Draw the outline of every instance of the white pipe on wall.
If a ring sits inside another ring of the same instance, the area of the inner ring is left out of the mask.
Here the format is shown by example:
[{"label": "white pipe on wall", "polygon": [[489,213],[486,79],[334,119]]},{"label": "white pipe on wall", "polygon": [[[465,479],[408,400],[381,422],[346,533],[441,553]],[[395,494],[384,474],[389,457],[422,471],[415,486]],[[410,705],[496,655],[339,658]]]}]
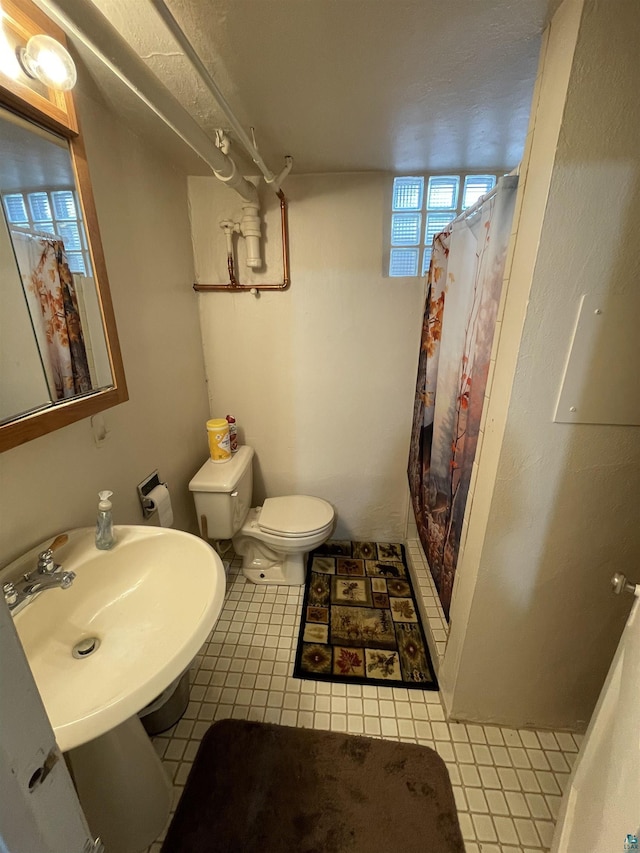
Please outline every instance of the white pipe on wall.
[{"label": "white pipe on wall", "polygon": [[246,265],[250,268],[254,269],[262,266],[262,260],[260,252],[261,224],[259,213],[259,208],[257,204],[245,203],[242,205],[243,215],[239,224],[240,228],[240,232],[245,239],[246,253]]},{"label": "white pipe on wall", "polygon": [[98,9],[88,0],[38,0],[37,4],[58,23],[73,38],[78,39],[96,55],[203,160],[211,167],[217,177],[233,189],[248,203],[258,205],[256,187],[238,173],[234,161],[223,153],[161,82]]}]

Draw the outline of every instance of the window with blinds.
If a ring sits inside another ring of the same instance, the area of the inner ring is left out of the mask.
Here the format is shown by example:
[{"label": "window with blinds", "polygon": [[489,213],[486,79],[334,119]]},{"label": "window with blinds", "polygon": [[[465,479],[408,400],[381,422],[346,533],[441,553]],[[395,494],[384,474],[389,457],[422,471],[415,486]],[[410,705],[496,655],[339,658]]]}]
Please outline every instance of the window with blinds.
[{"label": "window with blinds", "polygon": [[19,192],[3,194],[2,200],[9,228],[15,227],[32,233],[49,234],[57,236],[62,239],[70,271],[85,276],[91,276],[91,265],[86,236],[80,208],[74,190],[39,190],[32,192]]},{"label": "window with blinds", "polygon": [[396,177],[393,184],[391,224],[391,244],[389,256],[389,277],[400,277],[424,275],[428,272],[433,238],[446,227],[448,223],[495,186],[497,174],[459,174],[455,175],[406,176]]}]

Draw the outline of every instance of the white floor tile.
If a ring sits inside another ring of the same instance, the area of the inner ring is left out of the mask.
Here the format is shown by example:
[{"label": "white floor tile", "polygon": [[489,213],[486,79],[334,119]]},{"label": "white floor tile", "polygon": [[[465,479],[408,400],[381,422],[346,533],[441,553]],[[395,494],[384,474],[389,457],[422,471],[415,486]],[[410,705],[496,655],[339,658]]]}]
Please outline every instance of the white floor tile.
[{"label": "white floor tile", "polygon": [[460,775],[464,785],[470,787],[482,787],[482,782],[477,768],[473,765],[459,765]]},{"label": "white floor tile", "polygon": [[489,765],[493,764],[493,757],[488,746],[481,744],[473,744],[472,749],[475,761],[478,764],[485,765]]},{"label": "white floor tile", "polygon": [[468,813],[462,812],[458,816],[461,831],[464,840],[467,841],[476,839],[476,835],[473,823],[471,817]]},{"label": "white floor tile", "polygon": [[520,841],[524,845],[539,846],[540,840],[533,821],[520,818],[515,818],[514,822]]},{"label": "white floor tile", "polygon": [[559,746],[557,742],[553,733],[544,731],[542,732],[538,732],[538,738],[544,750],[558,750]]},{"label": "white floor tile", "polygon": [[432,740],[434,737],[431,724],[429,722],[419,719],[414,722],[415,733],[417,738],[424,739]]},{"label": "white floor tile", "polygon": [[466,728],[470,742],[474,744],[487,744],[486,736],[483,727],[479,725],[467,724]]},{"label": "white floor tile", "polygon": [[448,761],[454,762],[456,758],[453,746],[450,742],[439,741],[435,741],[435,746],[438,753],[445,761],[450,762]]},{"label": "white floor tile", "polygon": [[501,781],[495,768],[488,766],[479,766],[478,769],[482,782],[483,787],[486,789],[501,789]]},{"label": "white floor tile", "polygon": [[435,721],[431,723],[431,728],[433,733],[434,739],[439,740],[450,740],[450,733],[448,724],[443,722]]},{"label": "white floor tile", "polygon": [[484,794],[481,788],[467,788],[465,791],[469,811],[480,813],[487,813],[490,811]]},{"label": "white floor tile", "polygon": [[484,726],[484,730],[486,738],[488,743],[495,746],[500,746],[504,744],[504,740],[501,732],[498,728],[490,726]]},{"label": "white floor tile", "polygon": [[454,749],[458,763],[467,764],[474,764],[475,762],[474,754],[469,743],[454,743]]},{"label": "white floor tile", "polygon": [[548,752],[546,756],[553,771],[559,773],[569,772],[570,768],[562,754],[558,752]]},{"label": "white floor tile", "polygon": [[511,818],[501,816],[497,816],[493,818],[496,830],[499,839],[502,844],[510,844],[514,843],[518,844],[519,840],[515,826]]},{"label": "white floor tile", "polygon": [[513,816],[528,817],[530,813],[527,803],[522,793],[518,792],[509,791],[504,794],[509,807],[510,814]]},{"label": "white floor tile", "polygon": [[520,730],[520,737],[524,746],[530,749],[540,749],[540,744],[536,735],[534,731]]},{"label": "white floor tile", "polygon": [[539,784],[536,776],[534,772],[530,770],[524,770],[518,769],[516,772],[521,784],[522,790],[528,792],[537,793],[540,789]]},{"label": "white floor tile", "polygon": [[466,726],[463,724],[451,722],[449,726],[451,737],[454,742],[468,742],[469,738],[467,733]]},{"label": "white floor tile", "polygon": [[331,730],[339,732],[347,732],[347,718],[345,714],[337,714],[331,713]]},{"label": "white floor tile", "polygon": [[347,718],[347,729],[349,733],[356,734],[364,734],[364,717],[357,715],[353,715],[349,714]]},{"label": "white floor tile", "polygon": [[510,767],[512,763],[511,760],[508,749],[506,747],[498,746],[492,746],[490,749],[494,762],[497,766]]},{"label": "white floor tile", "polygon": [[498,838],[493,820],[489,815],[472,814],[472,819],[477,839],[480,841],[497,841]]},{"label": "white floor tile", "polygon": [[397,722],[394,718],[383,717],[381,720],[381,727],[382,735],[393,738],[397,737],[398,733]]},{"label": "white floor tile", "polygon": [[486,788],[484,792],[490,813],[494,815],[509,815],[509,808],[503,792],[499,790],[488,790]]},{"label": "white floor tile", "polygon": [[519,735],[516,730],[503,728],[502,733],[504,740],[505,744],[510,747],[518,747],[523,746]]},{"label": "white floor tile", "polygon": [[544,752],[539,749],[527,749],[526,752],[532,767],[537,770],[549,770],[550,766]]},{"label": "white floor tile", "polygon": [[535,826],[544,848],[548,848],[551,846],[554,830],[554,824],[550,821],[543,821],[535,820]]},{"label": "white floor tile", "polygon": [[315,728],[322,730],[329,730],[331,723],[330,713],[319,712],[321,713],[316,712],[314,716],[314,720]]},{"label": "white floor tile", "polygon": [[456,807],[459,812],[464,811],[468,811],[469,809],[463,788],[459,786],[452,786],[454,797],[456,803]]},{"label": "white floor tile", "polygon": [[381,734],[381,723],[379,718],[375,717],[368,717],[368,716],[364,718],[364,724],[365,734],[370,735],[376,735],[376,736]]},{"label": "white floor tile", "polygon": [[413,721],[409,719],[398,719],[397,722],[399,734],[401,738],[405,739],[409,738],[415,740],[416,734]]},{"label": "white floor tile", "polygon": [[521,785],[519,779],[514,770],[510,768],[505,768],[499,767],[497,770],[502,786],[506,790],[521,790]]}]

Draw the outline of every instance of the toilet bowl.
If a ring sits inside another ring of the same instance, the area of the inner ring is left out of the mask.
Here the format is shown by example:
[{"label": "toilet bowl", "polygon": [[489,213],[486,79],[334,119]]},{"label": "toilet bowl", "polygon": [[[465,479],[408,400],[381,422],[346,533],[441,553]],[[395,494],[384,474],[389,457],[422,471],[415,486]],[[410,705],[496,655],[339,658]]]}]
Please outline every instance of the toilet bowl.
[{"label": "toilet bowl", "polygon": [[308,553],[326,541],[332,532],[334,520],[334,509],[325,501],[311,496],[288,496],[267,499],[263,506],[251,509],[243,525],[232,539],[235,552],[243,556],[243,571],[246,577],[256,583],[303,584],[305,579],[305,561]]},{"label": "toilet bowl", "polygon": [[267,498],[262,506],[251,508],[253,448],[242,446],[230,461],[221,464],[207,460],[190,482],[189,487],[194,496],[201,536],[214,540],[232,539],[234,549],[242,558],[242,572],[253,583],[299,585],[304,584],[306,558],[309,552],[325,542],[330,536],[334,527],[335,515],[332,505],[320,498],[304,495]]}]

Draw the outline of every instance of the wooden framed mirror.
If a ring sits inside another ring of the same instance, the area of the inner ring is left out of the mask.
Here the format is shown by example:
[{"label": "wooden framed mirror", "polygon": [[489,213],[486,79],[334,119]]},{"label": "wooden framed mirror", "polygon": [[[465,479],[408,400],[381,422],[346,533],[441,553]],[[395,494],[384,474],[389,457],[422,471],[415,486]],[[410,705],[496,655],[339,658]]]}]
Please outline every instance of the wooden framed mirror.
[{"label": "wooden framed mirror", "polygon": [[65,34],[29,0],[0,0],[0,257],[0,285],[2,296],[0,315],[0,452],[126,401],[128,395],[86,157],[71,93],[29,77],[19,56],[31,37],[42,34],[52,37],[66,48]]}]

